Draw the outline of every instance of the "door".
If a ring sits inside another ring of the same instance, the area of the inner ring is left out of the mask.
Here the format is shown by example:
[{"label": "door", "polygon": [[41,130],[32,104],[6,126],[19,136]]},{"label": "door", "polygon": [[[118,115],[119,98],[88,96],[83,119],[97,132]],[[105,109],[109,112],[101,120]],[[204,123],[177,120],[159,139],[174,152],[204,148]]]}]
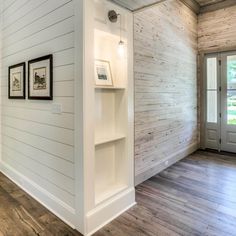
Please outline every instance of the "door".
[{"label": "door", "polygon": [[225,151],[234,152],[236,153],[236,52],[226,52],[224,53],[210,54],[205,56],[205,83],[204,85],[205,89],[206,101],[205,108],[206,106],[205,127],[205,144],[206,148],[208,148]]},{"label": "door", "polygon": [[205,86],[206,104],[206,110],[205,115],[206,113],[205,122],[206,131],[205,134],[205,144],[206,148],[220,150],[220,118],[219,114],[220,110],[220,70],[219,63],[220,59],[220,55],[216,54],[210,54],[205,57],[205,80],[204,88]]},{"label": "door", "polygon": [[236,52],[231,52],[229,53],[223,53],[221,56],[221,150],[232,152],[236,152]]}]

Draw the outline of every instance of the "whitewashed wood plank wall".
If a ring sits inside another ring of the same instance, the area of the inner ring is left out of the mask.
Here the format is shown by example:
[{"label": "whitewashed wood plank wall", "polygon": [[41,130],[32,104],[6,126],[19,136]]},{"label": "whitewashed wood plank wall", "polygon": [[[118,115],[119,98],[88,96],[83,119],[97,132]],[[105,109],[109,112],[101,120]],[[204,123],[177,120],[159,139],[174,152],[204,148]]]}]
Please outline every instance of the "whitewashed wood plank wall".
[{"label": "whitewashed wood plank wall", "polygon": [[[2,167],[5,172],[17,182],[27,189],[27,183],[23,181],[29,180],[40,191],[36,197],[44,203],[55,212],[65,214],[61,217],[71,222],[68,215],[74,215],[75,203],[74,136],[74,9],[72,0],[4,0],[1,14],[3,22],[2,28],[1,83],[1,103]],[[54,101],[10,100],[7,98],[8,82],[8,66],[33,59],[48,54],[53,54],[54,58]],[[62,105],[62,114],[53,114],[51,111],[53,103],[58,103]],[[68,214],[59,210],[61,208],[68,210]],[[46,199],[51,198],[52,205],[47,205],[50,201]],[[18,176],[24,176],[25,179],[20,180]]]},{"label": "whitewashed wood plank wall", "polygon": [[193,151],[198,147],[197,111],[197,17],[191,10],[178,0],[169,0],[134,14],[134,60],[135,82],[135,164],[136,184],[137,184],[147,179],[169,165]]},{"label": "whitewashed wood plank wall", "polygon": [[221,50],[236,49],[236,6],[230,7],[211,12],[205,13],[199,15],[198,24],[198,48],[200,52],[205,51],[216,51]]}]

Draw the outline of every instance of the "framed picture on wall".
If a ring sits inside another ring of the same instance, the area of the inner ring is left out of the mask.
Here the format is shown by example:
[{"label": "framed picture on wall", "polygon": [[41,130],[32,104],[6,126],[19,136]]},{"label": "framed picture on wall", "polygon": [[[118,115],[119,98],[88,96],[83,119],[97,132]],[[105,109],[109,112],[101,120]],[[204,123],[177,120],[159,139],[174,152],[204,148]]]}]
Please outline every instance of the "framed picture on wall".
[{"label": "framed picture on wall", "polygon": [[8,69],[8,98],[11,99],[25,99],[25,62],[10,66]]},{"label": "framed picture on wall", "polygon": [[111,69],[109,61],[101,60],[95,60],[95,85],[98,86],[113,86],[113,81],[112,76]]},{"label": "framed picture on wall", "polygon": [[49,55],[45,56],[31,60],[28,63],[28,97],[29,99],[48,100],[52,100],[53,98],[53,55]]}]

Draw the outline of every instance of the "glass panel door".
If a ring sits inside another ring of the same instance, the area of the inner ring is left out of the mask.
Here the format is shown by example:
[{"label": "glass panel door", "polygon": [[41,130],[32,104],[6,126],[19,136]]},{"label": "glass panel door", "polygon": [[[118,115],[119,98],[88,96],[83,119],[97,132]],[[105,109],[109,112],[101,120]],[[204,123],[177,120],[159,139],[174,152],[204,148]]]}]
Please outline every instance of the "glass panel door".
[{"label": "glass panel door", "polygon": [[205,147],[213,149],[227,151],[236,153],[236,52],[227,52],[223,53],[210,54],[205,56],[205,108],[206,106],[205,115]]},{"label": "glass panel door", "polygon": [[225,151],[236,152],[236,52],[229,52],[227,53],[223,53],[222,56],[221,80],[222,85],[221,100],[221,111],[222,115],[221,122],[221,141],[222,139],[221,149]]},{"label": "glass panel door", "polygon": [[227,124],[230,125],[236,125],[236,55],[231,55],[233,56],[227,56]]},{"label": "glass panel door", "polygon": [[208,55],[205,59],[206,85],[205,84],[206,90],[206,119],[205,146],[208,148],[214,149],[218,149],[219,147],[219,124],[218,120],[219,106],[218,107],[219,101],[219,95],[218,91],[219,83],[219,74],[218,63],[219,59],[217,54],[210,54],[212,55]]}]

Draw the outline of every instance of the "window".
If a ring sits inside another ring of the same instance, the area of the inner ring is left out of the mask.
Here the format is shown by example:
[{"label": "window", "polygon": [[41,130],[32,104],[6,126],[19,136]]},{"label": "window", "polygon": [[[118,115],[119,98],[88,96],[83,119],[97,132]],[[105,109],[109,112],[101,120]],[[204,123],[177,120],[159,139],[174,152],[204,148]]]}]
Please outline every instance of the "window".
[{"label": "window", "polygon": [[227,124],[230,125],[236,125],[236,55],[232,55],[234,56],[228,56],[227,59]]},{"label": "window", "polygon": [[207,58],[207,122],[212,123],[217,123],[217,58],[215,57],[213,58]]}]

